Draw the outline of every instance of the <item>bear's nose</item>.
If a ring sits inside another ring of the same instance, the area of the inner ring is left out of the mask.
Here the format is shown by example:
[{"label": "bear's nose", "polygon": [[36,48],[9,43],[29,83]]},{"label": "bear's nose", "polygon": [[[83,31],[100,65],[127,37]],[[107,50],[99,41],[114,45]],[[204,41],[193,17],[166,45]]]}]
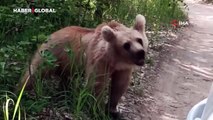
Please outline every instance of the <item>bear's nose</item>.
[{"label": "bear's nose", "polygon": [[138,60],[143,59],[145,59],[145,51],[143,50],[139,50],[141,51],[136,52],[136,57]]}]

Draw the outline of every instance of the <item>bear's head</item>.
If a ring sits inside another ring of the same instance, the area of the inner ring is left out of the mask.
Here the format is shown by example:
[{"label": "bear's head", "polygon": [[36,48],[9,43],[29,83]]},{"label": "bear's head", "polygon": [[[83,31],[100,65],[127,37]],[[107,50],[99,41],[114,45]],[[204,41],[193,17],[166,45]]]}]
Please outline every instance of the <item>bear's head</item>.
[{"label": "bear's head", "polygon": [[136,18],[134,26],[131,28],[129,28],[121,24],[121,25],[114,27],[115,26],[106,25],[101,28],[101,33],[104,40],[108,42],[110,47],[113,51],[114,54],[115,52],[116,59],[119,59],[125,63],[135,65],[141,66],[144,65],[145,55],[147,51],[148,45],[148,40],[145,33],[145,17],[139,14],[139,15],[136,16]]}]

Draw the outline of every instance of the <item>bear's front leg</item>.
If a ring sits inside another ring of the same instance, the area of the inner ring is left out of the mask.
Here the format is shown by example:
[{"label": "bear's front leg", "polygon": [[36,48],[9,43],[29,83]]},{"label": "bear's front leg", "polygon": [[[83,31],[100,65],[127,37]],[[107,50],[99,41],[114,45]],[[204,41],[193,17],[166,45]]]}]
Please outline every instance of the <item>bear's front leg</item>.
[{"label": "bear's front leg", "polygon": [[108,83],[109,79],[107,75],[103,76],[100,76],[96,78],[95,85],[95,95],[97,98],[101,98],[101,96],[102,96],[106,86]]},{"label": "bear's front leg", "polygon": [[107,106],[109,111],[112,116],[113,117],[117,117],[118,115],[117,109],[117,105],[120,99],[124,93],[127,89],[131,78],[132,72],[132,70],[130,69],[126,70],[117,71],[113,73],[111,79],[112,77],[111,86],[109,100]]}]

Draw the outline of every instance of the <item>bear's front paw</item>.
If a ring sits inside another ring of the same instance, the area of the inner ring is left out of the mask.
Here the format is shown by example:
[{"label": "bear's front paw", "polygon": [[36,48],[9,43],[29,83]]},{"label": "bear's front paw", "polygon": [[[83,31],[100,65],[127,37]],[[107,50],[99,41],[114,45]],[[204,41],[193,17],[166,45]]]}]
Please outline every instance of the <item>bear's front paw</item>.
[{"label": "bear's front paw", "polygon": [[112,120],[126,120],[122,115],[122,113],[118,111],[111,111],[107,109],[106,112],[107,116],[108,114],[111,119]]},{"label": "bear's front paw", "polygon": [[111,120],[128,120],[126,119],[125,119],[122,113],[117,111],[115,112],[111,112],[109,113],[111,118],[113,119]]}]

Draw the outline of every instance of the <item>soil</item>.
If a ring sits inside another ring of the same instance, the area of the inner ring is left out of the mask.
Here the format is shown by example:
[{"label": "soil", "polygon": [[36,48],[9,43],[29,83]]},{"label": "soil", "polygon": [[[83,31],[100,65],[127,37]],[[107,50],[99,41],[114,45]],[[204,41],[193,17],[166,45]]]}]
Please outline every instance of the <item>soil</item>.
[{"label": "soil", "polygon": [[[207,97],[213,80],[213,5],[204,4],[198,1],[190,0],[186,0],[189,10],[188,12],[189,16],[190,26],[185,28],[179,33],[173,36],[174,40],[170,40],[170,42],[166,42],[161,46],[156,49],[158,50],[152,50],[159,53],[157,60],[154,57],[155,65],[151,68],[147,68],[145,71],[145,76],[143,72],[136,73],[140,76],[144,75],[143,79],[138,83],[133,82],[134,85],[129,89],[126,95],[122,98],[123,102],[120,104],[119,109],[123,112],[126,119],[131,120],[185,120],[190,109],[197,103]],[[139,88],[135,86],[143,86]]]}]

